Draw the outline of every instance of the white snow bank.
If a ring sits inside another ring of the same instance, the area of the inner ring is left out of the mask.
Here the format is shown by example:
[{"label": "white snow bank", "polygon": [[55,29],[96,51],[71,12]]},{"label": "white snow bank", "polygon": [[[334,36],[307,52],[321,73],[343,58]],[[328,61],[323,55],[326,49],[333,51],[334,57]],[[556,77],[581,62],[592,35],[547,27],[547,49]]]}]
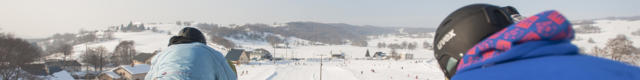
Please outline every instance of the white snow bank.
[{"label": "white snow bank", "polygon": [[52,75],[50,78],[52,80],[74,80],[74,79],[69,72],[62,70],[64,71],[57,72],[53,74]]},{"label": "white snow bank", "polygon": [[[323,62],[322,75],[322,80],[417,80],[443,80],[444,76],[438,66],[437,62],[433,59],[428,59],[424,60],[402,60],[398,61],[390,60],[327,60]],[[311,80],[316,80],[320,79],[320,61],[301,60],[303,61],[292,61],[290,62],[284,61],[277,64],[272,64],[273,62],[266,61],[245,65],[237,65],[236,67],[239,80]]]}]

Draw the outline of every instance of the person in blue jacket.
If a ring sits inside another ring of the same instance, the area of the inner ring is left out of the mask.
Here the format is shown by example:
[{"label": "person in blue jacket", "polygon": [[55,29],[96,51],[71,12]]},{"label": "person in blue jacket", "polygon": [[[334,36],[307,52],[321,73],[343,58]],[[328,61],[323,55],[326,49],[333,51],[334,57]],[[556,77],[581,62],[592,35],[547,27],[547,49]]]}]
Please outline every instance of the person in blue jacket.
[{"label": "person in blue jacket", "polygon": [[178,36],[173,36],[170,40],[169,47],[163,50],[152,58],[151,62],[151,66],[150,70],[145,77],[145,80],[211,80],[236,80],[237,78],[236,73],[232,69],[226,60],[220,52],[213,49],[206,45],[206,39],[202,33],[195,28],[190,27],[186,27],[179,32]]},{"label": "person in blue jacket", "polygon": [[619,62],[587,55],[579,53],[577,47],[571,43],[575,36],[570,21],[557,11],[553,10],[545,11],[526,18],[521,17],[515,8],[509,6],[505,7],[500,7],[487,4],[473,4],[461,8],[450,14],[439,26],[436,32],[434,43],[434,55],[447,79],[456,80],[640,80],[640,68]]}]

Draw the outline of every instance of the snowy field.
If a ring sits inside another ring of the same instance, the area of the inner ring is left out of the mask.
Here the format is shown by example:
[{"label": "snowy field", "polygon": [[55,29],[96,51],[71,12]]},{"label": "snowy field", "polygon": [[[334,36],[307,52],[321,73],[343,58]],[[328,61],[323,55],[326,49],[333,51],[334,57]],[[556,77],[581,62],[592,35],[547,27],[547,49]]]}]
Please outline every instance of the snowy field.
[{"label": "snowy field", "polygon": [[[237,66],[239,80],[319,80],[322,71],[322,80],[443,80],[444,77],[433,57],[433,51],[428,49],[423,48],[423,42],[432,43],[433,38],[413,38],[405,36],[391,35],[382,35],[368,40],[368,46],[363,47],[348,45],[312,45],[306,40],[293,37],[289,37],[287,42],[294,43],[303,43],[290,45],[289,48],[275,48],[265,41],[256,41],[240,39],[226,38],[240,46],[241,49],[250,50],[262,48],[271,52],[274,57],[288,59],[296,58],[303,60],[295,61],[282,61],[275,63],[268,61],[258,61],[240,65]],[[169,38],[177,33],[182,27],[172,24],[158,24],[156,25],[147,25],[157,27],[161,30],[170,32],[175,34],[170,35],[165,32],[153,32],[149,31],[137,32],[118,32],[114,33],[115,40],[100,41],[74,45],[74,53],[69,58],[79,60],[87,46],[90,47],[104,46],[109,52],[113,51],[116,45],[121,41],[130,40],[135,41],[135,49],[140,52],[150,53],[156,50],[161,50],[167,47]],[[640,21],[610,20],[596,20],[594,26],[601,27],[601,33],[576,34],[576,40],[572,41],[589,55],[593,47],[597,46],[601,48],[605,45],[608,40],[615,37],[619,34],[625,35],[632,41],[635,47],[640,47],[640,36],[631,35],[631,33],[640,29]],[[403,42],[417,43],[417,48],[412,50],[406,49],[397,49],[396,51],[401,54],[413,54],[415,59],[411,60],[363,60],[367,49],[372,56],[376,52],[390,53],[391,49],[377,47],[376,43],[399,44]],[[346,60],[341,59],[325,60],[321,71],[319,58],[329,56],[332,54],[345,54]],[[208,43],[208,45],[225,55],[229,49],[213,43]],[[51,55],[46,59],[61,59],[63,55]],[[590,43],[587,40],[591,38],[596,43]],[[574,28],[578,28],[582,26],[574,26]]]},{"label": "snowy field", "polygon": [[320,80],[320,72],[322,75],[322,80],[444,80],[444,76],[437,65],[436,61],[432,59],[422,60],[401,60],[397,61],[391,60],[344,60],[340,59],[329,60],[325,59],[322,66],[322,72],[320,70],[320,60],[283,61],[276,64],[270,62],[257,62],[245,65],[237,65],[238,76],[240,80]]},{"label": "snowy field", "polygon": [[[640,20],[635,21],[617,20],[596,20],[594,25],[592,26],[596,26],[600,28],[601,28],[601,33],[576,34],[576,38],[577,39],[572,42],[577,45],[583,49],[587,52],[591,51],[592,47],[598,46],[599,48],[603,48],[610,39],[614,38],[618,35],[624,35],[631,41],[633,41],[632,45],[636,47],[636,48],[640,47],[640,36],[631,35],[632,32],[640,30]],[[589,43],[588,40],[592,38],[595,43]],[[574,28],[578,28],[582,26],[574,26]]]}]

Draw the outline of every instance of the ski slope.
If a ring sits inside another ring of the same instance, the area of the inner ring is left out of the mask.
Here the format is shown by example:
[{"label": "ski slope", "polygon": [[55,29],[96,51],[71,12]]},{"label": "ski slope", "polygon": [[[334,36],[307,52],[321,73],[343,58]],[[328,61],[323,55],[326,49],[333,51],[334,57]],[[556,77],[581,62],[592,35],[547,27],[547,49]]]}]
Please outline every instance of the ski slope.
[{"label": "ski slope", "polygon": [[[242,49],[250,50],[263,48],[262,49],[269,50],[272,55],[276,57],[289,58],[318,58],[322,55],[327,56],[333,54],[340,54],[344,53],[346,58],[364,58],[367,50],[369,50],[370,54],[373,55],[373,53],[378,52],[390,53],[392,50],[389,48],[378,48],[376,44],[379,43],[388,43],[386,44],[392,43],[399,44],[403,42],[413,43],[417,43],[417,47],[413,50],[407,49],[397,49],[396,51],[401,54],[409,53],[410,54],[414,54],[414,58],[432,58],[433,52],[432,50],[424,49],[422,43],[426,41],[430,43],[434,38],[412,38],[403,36],[389,35],[390,36],[375,38],[368,41],[368,46],[364,47],[355,46],[349,45],[290,45],[289,48],[274,48],[266,42],[262,41],[241,40],[235,39],[228,39],[235,43],[242,46]],[[290,40],[294,42],[298,41],[301,42],[309,42],[302,39],[294,38]]]},{"label": "ski slope", "polygon": [[[336,59],[332,60],[324,60],[322,67],[322,80],[443,80],[444,76],[437,65],[436,61],[432,59],[426,60],[401,60],[397,61],[389,60],[349,60]],[[267,62],[261,62],[244,65],[237,65],[238,76],[240,80],[320,80],[320,64],[319,60],[304,60],[300,61],[285,61],[275,64]]]}]

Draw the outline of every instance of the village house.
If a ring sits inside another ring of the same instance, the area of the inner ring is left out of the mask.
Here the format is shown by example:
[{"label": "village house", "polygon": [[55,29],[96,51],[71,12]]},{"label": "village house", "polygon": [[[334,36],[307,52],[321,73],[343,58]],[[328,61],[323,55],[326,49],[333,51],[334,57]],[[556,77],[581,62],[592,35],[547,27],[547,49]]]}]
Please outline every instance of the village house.
[{"label": "village house", "polygon": [[125,79],[121,79],[123,78],[114,72],[113,71],[118,68],[114,68],[116,69],[112,69],[105,71],[104,71],[101,73],[96,77],[97,79],[98,80],[123,80]]},{"label": "village house", "polygon": [[250,55],[245,51],[242,49],[232,49],[226,54],[225,58],[235,64],[246,64],[248,63],[250,59]]},{"label": "village house", "polygon": [[150,69],[150,66],[146,64],[134,64],[130,65],[123,65],[111,70],[105,71],[96,77],[97,79],[102,80],[143,80],[147,73]]},{"label": "village house", "polygon": [[123,78],[129,80],[143,80],[150,68],[150,66],[146,64],[135,64],[133,65],[123,65],[114,70],[114,73],[118,74]]},{"label": "village house", "polygon": [[76,72],[81,70],[82,65],[78,62],[75,60],[70,60],[66,61],[51,61],[45,62],[45,66],[49,67],[49,68],[53,67],[57,67],[62,69],[65,70],[72,72]]},{"label": "village house", "polygon": [[43,76],[51,75],[53,73],[48,73],[48,71],[47,67],[43,64],[26,64],[28,65],[23,65],[21,68],[26,72],[32,75]]},{"label": "village house", "polygon": [[344,53],[340,54],[332,54],[331,56],[332,58],[341,59],[345,59],[345,57]]},{"label": "village house", "polygon": [[141,53],[137,55],[136,55],[133,60],[133,63],[136,64],[150,64],[152,57],[157,53]]},{"label": "village house", "polygon": [[382,52],[378,52],[374,53],[373,57],[378,57],[382,58],[387,56],[387,54]]},{"label": "village house", "polygon": [[249,53],[251,61],[252,60],[263,60],[267,59],[268,60],[272,59],[272,56],[270,52],[264,49],[260,48],[261,49],[256,49],[252,51],[246,51],[246,53]]}]

